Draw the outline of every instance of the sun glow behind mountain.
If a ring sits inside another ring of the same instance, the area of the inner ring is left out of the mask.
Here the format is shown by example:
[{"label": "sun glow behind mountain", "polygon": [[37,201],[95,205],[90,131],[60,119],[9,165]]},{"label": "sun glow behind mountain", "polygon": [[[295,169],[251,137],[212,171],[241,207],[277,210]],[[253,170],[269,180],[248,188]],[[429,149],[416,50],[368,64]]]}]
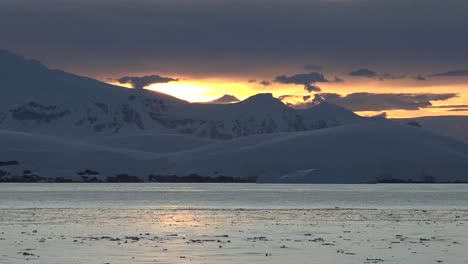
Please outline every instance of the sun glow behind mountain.
[{"label": "sun glow behind mountain", "polygon": [[223,95],[227,91],[235,91],[235,94],[241,98],[245,98],[256,92],[249,89],[248,86],[241,83],[231,82],[222,82],[216,80],[212,81],[192,81],[188,82],[184,81],[167,83],[153,84],[145,88],[147,89],[165,93],[190,102],[205,102],[213,100]]},{"label": "sun glow behind mountain", "polygon": [[[210,83],[204,82],[183,82],[164,83],[158,83],[152,84],[144,88],[146,89],[159,92],[173,96],[180,99],[185,100],[189,102],[206,102],[214,99],[218,97],[221,92],[217,92],[214,88],[217,84]],[[109,82],[111,84],[127,88],[133,89],[131,85],[127,83],[127,84],[118,83],[114,82]],[[227,85],[232,88],[237,86],[235,84]],[[227,86],[224,83],[223,86]]]},{"label": "sun glow behind mountain", "polygon": [[167,83],[165,84],[154,84],[147,87],[147,89],[157,91],[164,93],[169,94],[178,98],[189,101],[203,101],[210,97],[210,93],[211,93],[210,89],[202,85],[193,84],[189,83]]},{"label": "sun glow behind mountain", "polygon": [[[285,95],[292,96],[282,98],[282,101],[286,104],[302,108],[313,99],[315,93],[310,93],[304,90],[302,85],[286,84],[282,84],[274,82],[267,86],[260,85],[258,82],[254,83],[250,83],[245,80],[224,78],[196,79],[192,80],[189,76],[176,82],[150,84],[146,89],[157,91],[170,95],[189,102],[208,102],[216,99],[226,94],[231,94],[242,100],[258,93],[272,93],[275,97],[280,98]],[[385,109],[378,111],[356,111],[358,115],[369,116],[378,115],[385,111],[387,117],[396,118],[401,118],[423,116],[454,115],[467,115],[468,111],[463,111],[466,109],[452,109],[449,107],[439,107],[437,106],[458,105],[465,105],[468,100],[464,90],[464,84],[435,84],[420,86],[416,83],[406,82],[384,82],[373,80],[366,80],[362,81],[348,81],[344,83],[327,83],[320,86],[324,93],[335,93],[345,96],[354,93],[360,93],[367,92],[377,94],[390,94],[407,93],[411,94],[426,93],[432,93],[436,94],[442,92],[458,94],[456,97],[442,101],[431,101],[434,107],[422,108],[418,110],[398,109]],[[131,88],[131,85],[112,82],[112,84],[121,86]],[[310,98],[304,101],[304,97]]]}]

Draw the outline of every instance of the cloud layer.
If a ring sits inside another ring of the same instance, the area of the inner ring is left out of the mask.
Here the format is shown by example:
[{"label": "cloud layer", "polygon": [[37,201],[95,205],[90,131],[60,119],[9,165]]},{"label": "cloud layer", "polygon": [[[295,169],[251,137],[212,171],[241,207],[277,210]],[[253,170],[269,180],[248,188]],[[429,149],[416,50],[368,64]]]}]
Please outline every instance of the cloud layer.
[{"label": "cloud layer", "polygon": [[270,86],[271,84],[271,82],[267,81],[263,81],[259,82],[260,85],[265,86]]},{"label": "cloud layer", "polygon": [[[266,70],[279,70],[318,61],[326,63],[328,71],[334,65],[350,69],[360,65],[383,69],[391,73],[395,70],[401,70],[415,76],[414,69],[418,67],[452,68],[459,67],[468,68],[468,15],[468,1],[456,0],[375,0],[371,1],[351,0],[342,1],[330,0],[317,0],[313,1],[293,0],[281,1],[247,0],[227,1],[205,0],[190,1],[184,0],[159,1],[145,0],[101,0],[67,1],[45,0],[38,1],[22,0],[2,0],[0,4],[0,33],[3,47],[42,60],[46,63],[75,72],[143,72],[156,71],[188,73],[196,75],[219,75],[256,76]],[[320,70],[312,64],[307,70]]]},{"label": "cloud layer", "polygon": [[322,73],[313,72],[312,73],[298,74],[290,76],[282,75],[276,77],[275,81],[279,83],[286,84],[291,84],[304,85],[304,89],[309,92],[317,91],[321,91],[320,87],[317,86],[316,83],[325,83],[329,82]]},{"label": "cloud layer", "polygon": [[131,84],[133,88],[140,89],[142,89],[152,84],[161,83],[165,83],[179,81],[176,78],[164,77],[157,75],[151,75],[147,76],[138,77],[134,76],[128,76],[120,78],[117,81],[122,84]]},{"label": "cloud layer", "polygon": [[441,72],[443,73],[438,73],[430,75],[430,77],[461,77],[465,76],[468,77],[468,70],[450,70],[452,71]]},{"label": "cloud layer", "polygon": [[349,74],[350,76],[359,77],[373,78],[377,76],[377,73],[371,70],[364,68],[362,68],[355,71],[350,72]]},{"label": "cloud layer", "polygon": [[400,93],[396,94],[386,93],[354,93],[343,96],[335,93],[320,93],[315,95],[310,104],[315,105],[324,102],[332,103],[346,108],[353,111],[373,111],[394,110],[398,109],[407,110],[416,110],[423,108],[431,107],[432,105],[431,101],[444,101],[459,96],[454,93],[443,93],[439,94],[429,93]]}]

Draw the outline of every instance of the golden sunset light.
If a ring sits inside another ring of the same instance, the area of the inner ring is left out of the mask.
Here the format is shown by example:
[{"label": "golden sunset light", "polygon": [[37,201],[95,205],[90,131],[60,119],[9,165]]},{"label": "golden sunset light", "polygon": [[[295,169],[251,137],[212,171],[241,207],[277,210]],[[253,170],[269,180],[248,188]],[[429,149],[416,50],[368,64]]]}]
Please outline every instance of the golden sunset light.
[{"label": "golden sunset light", "polygon": [[[423,116],[457,115],[460,116],[468,114],[468,108],[457,109],[452,106],[468,105],[468,95],[464,93],[466,85],[457,83],[436,84],[432,83],[424,85],[409,82],[366,80],[364,82],[354,81],[346,83],[326,83],[320,86],[324,93],[335,93],[345,96],[355,93],[396,94],[402,93],[415,94],[427,93],[438,94],[441,90],[445,93],[453,93],[458,95],[450,99],[442,101],[431,101],[432,106],[409,110],[399,109],[384,109],[377,111],[356,111],[357,114],[365,116],[373,116],[385,112],[388,118],[405,118]],[[148,85],[146,89],[157,91],[170,95],[189,102],[208,102],[227,94],[233,95],[242,100],[259,93],[271,93],[276,97],[280,98],[285,103],[293,107],[304,108],[304,103],[310,103],[316,93],[310,93],[304,90],[302,86],[291,84],[281,84],[272,81],[268,86],[264,86],[257,83],[250,83],[243,80],[227,79],[207,79],[191,81],[189,77],[180,81],[167,83],[160,83]],[[126,84],[111,82],[111,84],[122,86],[127,88],[131,88],[131,84]]]},{"label": "golden sunset light", "polygon": [[228,93],[238,96],[238,98],[245,98],[254,93],[248,86],[242,83],[213,81],[196,81],[192,82],[188,81],[184,81],[168,83],[154,84],[145,88],[147,89],[157,91],[191,102],[208,102]]}]

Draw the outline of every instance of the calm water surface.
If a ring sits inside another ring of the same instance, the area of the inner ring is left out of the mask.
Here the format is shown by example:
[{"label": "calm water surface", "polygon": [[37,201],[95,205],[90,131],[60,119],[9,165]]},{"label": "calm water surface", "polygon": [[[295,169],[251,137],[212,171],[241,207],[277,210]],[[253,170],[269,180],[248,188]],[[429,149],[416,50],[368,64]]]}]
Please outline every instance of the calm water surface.
[{"label": "calm water surface", "polygon": [[65,263],[81,264],[98,263],[126,264],[181,263],[214,264],[261,263],[270,264],[299,263],[308,264],[363,263],[410,264],[445,263],[468,264],[468,185],[277,185],[231,184],[70,184],[0,184],[0,264],[42,264]]},{"label": "calm water surface", "polygon": [[446,209],[457,208],[464,209],[468,208],[468,184],[418,184],[344,185],[295,185],[243,184],[162,184],[154,183],[132,184],[90,184],[78,183],[56,184],[35,184],[0,184],[0,208],[120,208],[135,209],[139,208],[186,209],[236,209],[240,208],[249,209],[296,209],[329,208],[339,207],[344,208],[425,208]]}]

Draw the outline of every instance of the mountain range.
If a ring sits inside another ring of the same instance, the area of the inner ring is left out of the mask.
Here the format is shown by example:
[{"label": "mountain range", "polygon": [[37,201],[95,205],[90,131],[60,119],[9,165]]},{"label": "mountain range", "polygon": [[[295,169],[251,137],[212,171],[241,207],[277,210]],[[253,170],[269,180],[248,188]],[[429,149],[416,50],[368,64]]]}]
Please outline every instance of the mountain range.
[{"label": "mountain range", "polygon": [[199,175],[212,177],[223,176],[250,178],[255,177],[260,182],[331,183],[373,183],[380,180],[413,181],[427,180],[447,182],[468,181],[468,166],[467,119],[450,120],[439,118],[437,122],[431,119],[393,120],[363,117],[336,105],[325,103],[306,109],[296,109],[286,105],[270,94],[258,94],[239,102],[226,104],[226,100],[236,101],[231,95],[211,103],[190,103],[165,94],[147,90],[124,88],[62,71],[50,69],[39,61],[27,59],[7,51],[0,51],[0,179],[13,178],[31,174],[45,178],[60,178],[80,179],[86,171],[98,178],[126,174],[146,180],[152,175]]}]

